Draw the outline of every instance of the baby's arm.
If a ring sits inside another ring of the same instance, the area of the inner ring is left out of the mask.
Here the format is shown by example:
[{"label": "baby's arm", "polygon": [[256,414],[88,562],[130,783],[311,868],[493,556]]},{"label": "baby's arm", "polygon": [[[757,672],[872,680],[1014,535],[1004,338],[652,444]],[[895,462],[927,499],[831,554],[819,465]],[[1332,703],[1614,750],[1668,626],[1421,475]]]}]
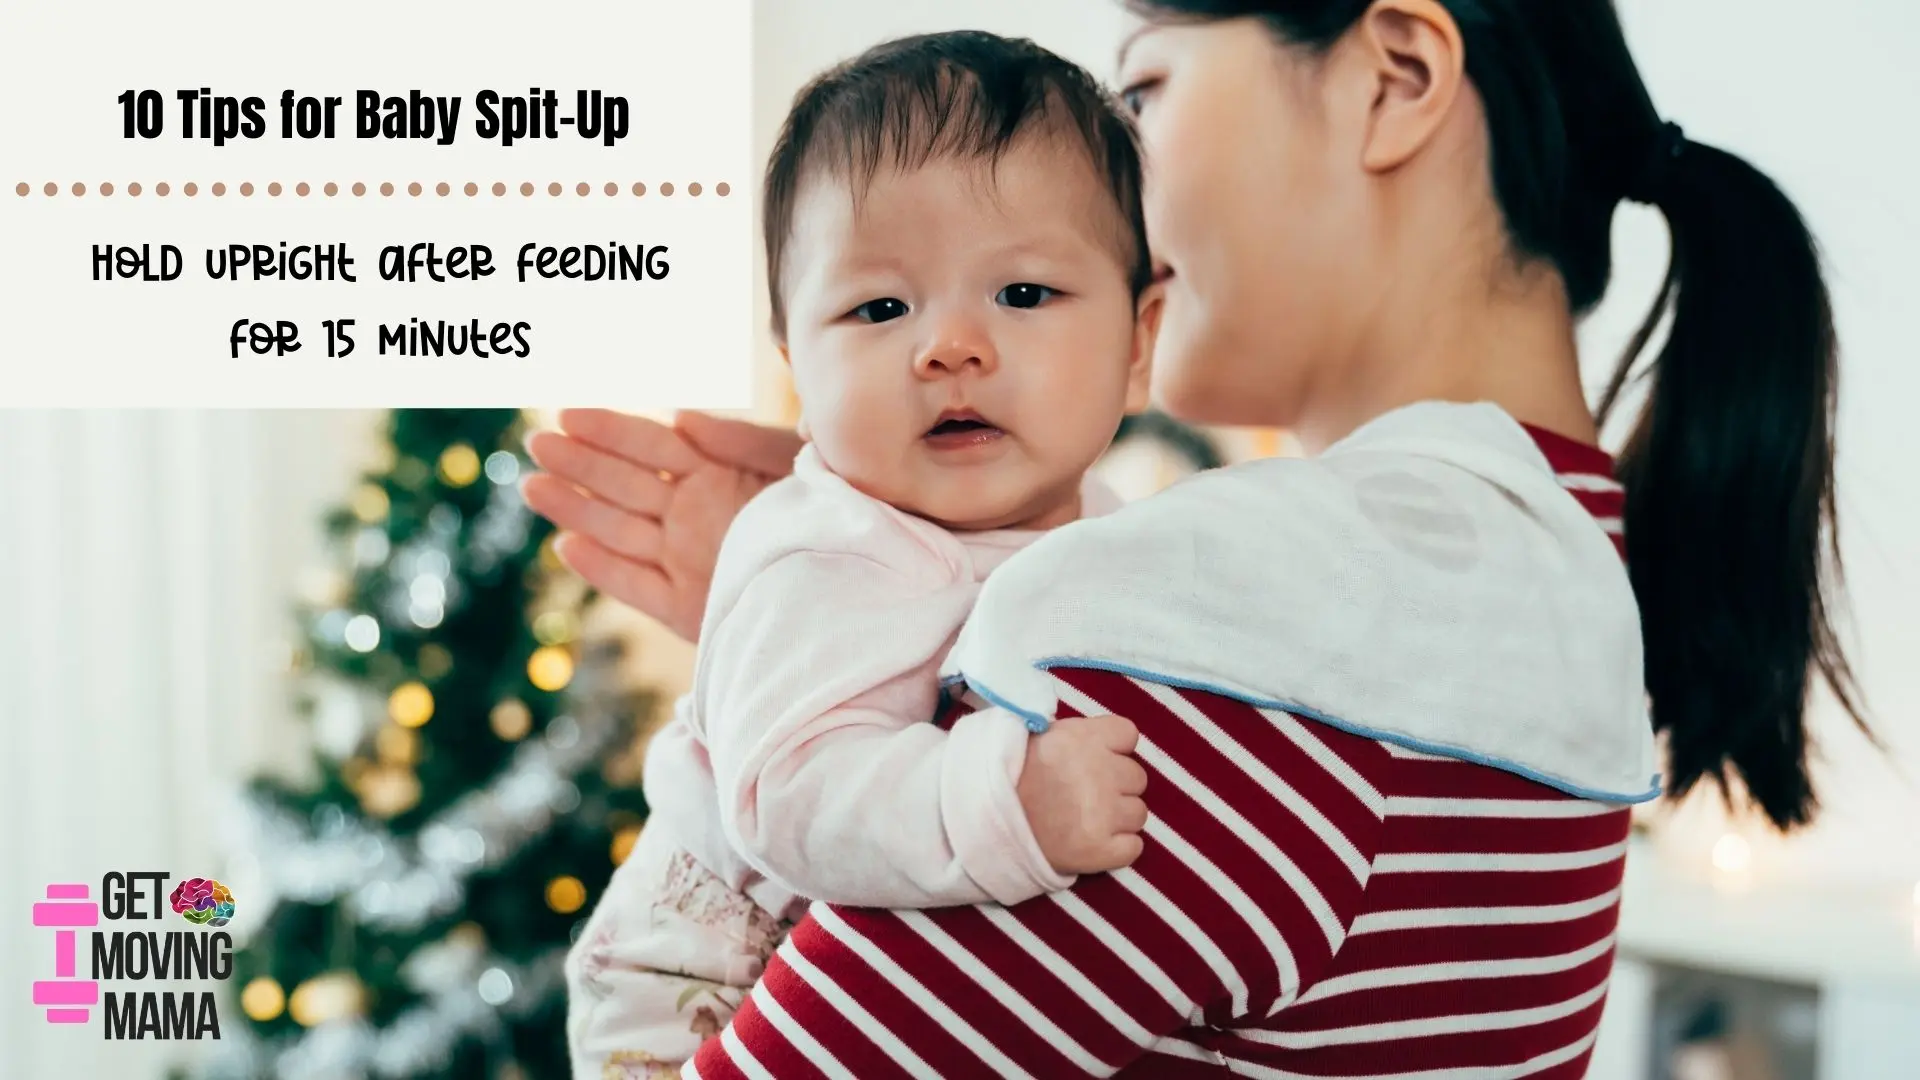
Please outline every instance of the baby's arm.
[{"label": "baby's arm", "polygon": [[[937,705],[936,667],[951,632],[972,602],[970,586],[930,586],[861,556],[810,553],[785,557],[757,576],[703,641],[704,728],[720,795],[722,824],[735,848],[762,872],[806,897],[850,905],[913,908],[988,902],[1012,903],[1069,886],[1074,879],[1048,863],[1017,790],[1028,759],[1029,735],[1019,719],[995,709],[969,715],[945,732],[929,722]],[[1075,828],[1057,809],[1045,815],[1055,837]],[[1123,858],[1108,865],[1072,865],[1077,870],[1107,869],[1131,860]],[[1056,760],[1040,766],[1065,778]]]}]

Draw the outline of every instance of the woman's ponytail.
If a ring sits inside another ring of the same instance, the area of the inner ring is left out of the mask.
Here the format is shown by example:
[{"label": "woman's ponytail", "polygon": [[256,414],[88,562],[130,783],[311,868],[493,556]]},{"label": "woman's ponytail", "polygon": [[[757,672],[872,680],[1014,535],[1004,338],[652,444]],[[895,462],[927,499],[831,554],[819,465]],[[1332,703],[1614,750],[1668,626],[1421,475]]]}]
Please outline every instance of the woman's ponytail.
[{"label": "woman's ponytail", "polygon": [[1670,795],[1682,795],[1709,777],[1731,794],[1733,778],[1782,830],[1809,822],[1817,806],[1808,766],[1807,702],[1811,672],[1823,676],[1841,707],[1865,730],[1855,682],[1834,630],[1831,599],[1841,580],[1834,509],[1833,428],[1837,379],[1835,326],[1814,240],[1793,204],[1773,182],[1737,156],[1691,141],[1670,125],[1660,129],[1642,170],[1630,179],[1627,196],[1659,207],[1670,225],[1673,262],[1654,309],[1622,361],[1600,408],[1603,420],[1616,405],[1635,363],[1662,320],[1671,314],[1668,338],[1645,375],[1649,388],[1644,411],[1618,460],[1626,495],[1625,526],[1630,574],[1642,613],[1646,675],[1656,729],[1668,735]]}]

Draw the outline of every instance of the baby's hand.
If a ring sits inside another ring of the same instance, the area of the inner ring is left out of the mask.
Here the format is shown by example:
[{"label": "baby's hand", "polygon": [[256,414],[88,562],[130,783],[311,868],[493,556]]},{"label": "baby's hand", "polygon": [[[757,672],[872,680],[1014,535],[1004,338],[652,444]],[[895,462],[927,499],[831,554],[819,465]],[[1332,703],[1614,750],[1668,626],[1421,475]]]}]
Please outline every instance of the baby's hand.
[{"label": "baby's hand", "polygon": [[1139,735],[1133,722],[1113,715],[1058,719],[1044,735],[1030,736],[1017,793],[1042,853],[1056,872],[1064,874],[1100,873],[1128,866],[1141,854],[1143,843],[1139,835],[1149,816],[1141,796],[1147,784],[1146,770],[1132,757]]}]

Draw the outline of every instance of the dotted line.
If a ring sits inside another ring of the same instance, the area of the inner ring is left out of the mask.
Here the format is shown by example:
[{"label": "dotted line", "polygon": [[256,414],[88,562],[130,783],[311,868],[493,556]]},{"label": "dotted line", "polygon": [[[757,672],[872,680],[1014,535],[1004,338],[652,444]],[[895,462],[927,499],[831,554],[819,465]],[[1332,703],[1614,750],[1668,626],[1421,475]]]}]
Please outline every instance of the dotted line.
[{"label": "dotted line", "polygon": [[[387,198],[402,192],[416,198],[429,192],[442,197],[453,195],[456,189],[445,181],[428,188],[415,181],[402,188],[386,181],[375,188],[359,181],[345,188],[331,181],[317,188],[303,181],[291,187],[293,196],[305,198],[317,191],[328,198],[345,193],[359,198],[374,193]],[[655,190],[659,196],[672,197],[677,187],[670,181],[651,189],[643,182],[633,182],[628,188],[612,181],[598,187],[582,181],[570,188],[575,195],[584,197],[599,193],[609,197],[629,193],[637,198]],[[495,182],[486,188],[469,181],[457,190],[472,198],[485,190],[501,198],[516,189],[504,182]],[[543,189],[549,197],[560,197],[570,189],[559,182],[549,182]],[[532,197],[542,189],[531,182],[521,182],[516,188],[521,197]],[[38,189],[41,195],[51,198],[62,193],[61,185],[49,181]],[[244,181],[232,189],[241,197],[251,197],[257,192],[254,183]],[[205,189],[213,197],[224,197],[231,189],[223,182],[214,182]],[[195,197],[203,190],[194,182],[186,182],[177,190],[185,197]],[[103,198],[117,193],[114,183],[105,181],[92,191]],[[20,181],[14,188],[16,196],[29,197],[37,190],[30,183]],[[267,197],[278,197],[287,191],[280,182],[271,182],[264,188]],[[164,180],[153,185],[152,194],[166,198],[174,189]],[[90,193],[86,183],[74,182],[66,190],[76,198]],[[698,198],[706,190],[700,182],[685,184],[685,195]],[[136,181],[125,185],[124,194],[136,198],[143,193],[143,186]],[[716,196],[725,197],[732,191],[729,184],[721,181],[711,189]]]}]

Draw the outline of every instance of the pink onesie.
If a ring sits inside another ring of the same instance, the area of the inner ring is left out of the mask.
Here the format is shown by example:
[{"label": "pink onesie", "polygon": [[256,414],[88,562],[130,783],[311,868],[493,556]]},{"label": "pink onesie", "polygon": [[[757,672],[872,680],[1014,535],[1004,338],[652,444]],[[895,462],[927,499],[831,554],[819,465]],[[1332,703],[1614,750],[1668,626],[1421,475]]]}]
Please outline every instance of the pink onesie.
[{"label": "pink onesie", "polygon": [[[638,844],[616,873],[569,957],[569,1035],[576,1078],[672,1076],[704,1038],[719,1033],[807,901],[901,909],[1016,902],[1072,885],[1042,857],[1015,793],[1029,734],[1020,719],[999,709],[976,710],[945,731],[931,723],[939,704],[938,670],[988,573],[1043,533],[1036,531],[951,532],[861,493],[831,473],[810,445],[797,460],[793,476],[769,487],[740,513],[721,548],[702,628],[692,689],[649,745],[644,783],[652,814]],[[1112,493],[1090,478],[1082,487],[1083,517],[1104,514],[1118,506]]]}]

